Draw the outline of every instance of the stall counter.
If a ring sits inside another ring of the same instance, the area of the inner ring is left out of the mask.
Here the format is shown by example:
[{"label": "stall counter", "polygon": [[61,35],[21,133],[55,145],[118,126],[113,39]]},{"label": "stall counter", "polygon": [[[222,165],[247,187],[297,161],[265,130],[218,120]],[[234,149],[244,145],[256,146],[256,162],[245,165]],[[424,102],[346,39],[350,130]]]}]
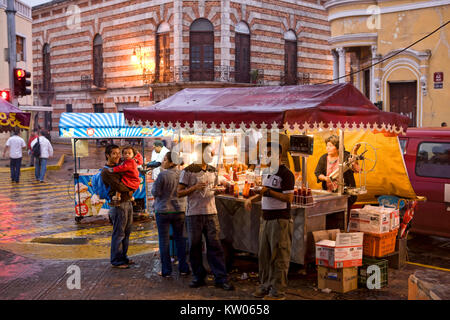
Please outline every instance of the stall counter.
[{"label": "stall counter", "polygon": [[[313,193],[315,206],[311,207],[301,207],[294,205],[291,206],[291,215],[294,223],[293,230],[291,257],[291,262],[304,265],[314,261],[314,242],[312,236],[313,231],[338,228],[344,230],[344,215],[347,210],[347,203],[348,195],[340,195],[329,193]],[[262,218],[261,206],[261,202],[256,202],[252,204],[252,211],[245,210],[244,205],[246,199],[242,197],[236,198],[229,195],[216,195],[216,204],[220,225],[221,232],[220,236],[222,240],[226,241],[232,245],[234,249],[258,255],[260,223]]]}]

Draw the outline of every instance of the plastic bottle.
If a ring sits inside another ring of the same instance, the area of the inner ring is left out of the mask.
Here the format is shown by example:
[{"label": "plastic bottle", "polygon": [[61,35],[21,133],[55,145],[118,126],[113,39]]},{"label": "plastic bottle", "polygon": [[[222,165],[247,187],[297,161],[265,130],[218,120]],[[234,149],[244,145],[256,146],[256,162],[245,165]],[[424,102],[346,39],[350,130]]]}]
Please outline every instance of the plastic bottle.
[{"label": "plastic bottle", "polygon": [[250,189],[250,185],[247,180],[246,182],[245,180],[245,183],[243,191],[243,196],[244,198],[248,198],[249,197]]},{"label": "plastic bottle", "polygon": [[234,186],[234,197],[238,198],[239,196],[239,188],[238,183],[235,183]]}]

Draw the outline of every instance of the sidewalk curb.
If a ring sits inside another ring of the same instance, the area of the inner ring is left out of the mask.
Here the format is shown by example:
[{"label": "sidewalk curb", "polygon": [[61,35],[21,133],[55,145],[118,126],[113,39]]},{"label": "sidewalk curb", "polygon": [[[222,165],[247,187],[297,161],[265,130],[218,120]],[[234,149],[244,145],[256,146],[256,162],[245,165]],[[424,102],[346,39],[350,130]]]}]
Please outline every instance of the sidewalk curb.
[{"label": "sidewalk curb", "polygon": [[[65,154],[62,154],[57,164],[55,165],[47,165],[47,170],[60,170],[64,162],[65,158]],[[20,169],[21,172],[32,171],[36,170],[35,169],[34,167],[25,167]],[[0,173],[9,173],[11,169],[7,168],[0,168]]]}]

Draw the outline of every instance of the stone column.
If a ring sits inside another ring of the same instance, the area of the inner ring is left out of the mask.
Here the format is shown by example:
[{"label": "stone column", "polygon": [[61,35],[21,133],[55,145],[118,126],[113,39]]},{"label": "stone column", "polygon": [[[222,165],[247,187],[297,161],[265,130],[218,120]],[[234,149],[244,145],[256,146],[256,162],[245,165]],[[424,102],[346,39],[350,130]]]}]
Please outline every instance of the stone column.
[{"label": "stone column", "polygon": [[[338,55],[335,49],[330,52],[332,53],[333,61],[333,79],[337,79],[339,76],[339,64]],[[333,84],[334,83],[338,83],[338,80],[334,80]]]},{"label": "stone column", "polygon": [[346,75],[345,70],[346,63],[345,56],[346,52],[345,48],[341,47],[340,47],[336,49],[336,50],[339,56],[339,77],[343,77],[337,82],[341,83],[345,83],[346,81],[345,77],[342,76]]},{"label": "stone column", "polygon": [[221,45],[220,43],[221,51],[221,66],[230,66],[230,47],[231,49],[230,40],[230,22],[231,24],[230,15],[230,0],[222,0],[221,3]]},{"label": "stone column", "polygon": [[[174,22],[173,29],[174,35],[173,33],[174,42],[173,47],[174,45],[174,69],[181,68],[183,64],[182,55],[183,44],[182,33],[183,32],[182,27],[182,0],[174,0]],[[178,78],[174,80],[179,80]],[[173,75],[176,76],[176,74]],[[174,72],[175,74],[175,69]]]},{"label": "stone column", "polygon": [[[377,96],[376,98],[375,81],[375,66],[372,66],[371,69],[371,75],[370,80],[371,78],[370,89],[370,99],[372,102],[376,102]],[[376,63],[378,61],[377,56],[377,47],[376,45],[372,45],[371,47],[372,59],[372,64]]]}]

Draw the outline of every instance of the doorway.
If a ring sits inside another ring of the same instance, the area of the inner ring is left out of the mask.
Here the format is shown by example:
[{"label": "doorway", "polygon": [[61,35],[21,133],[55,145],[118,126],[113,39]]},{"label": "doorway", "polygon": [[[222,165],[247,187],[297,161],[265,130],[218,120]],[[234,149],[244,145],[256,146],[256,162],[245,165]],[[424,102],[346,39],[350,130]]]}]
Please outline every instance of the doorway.
[{"label": "doorway", "polygon": [[390,103],[390,111],[404,115],[410,117],[409,127],[417,127],[417,80],[412,82],[389,83]]}]

